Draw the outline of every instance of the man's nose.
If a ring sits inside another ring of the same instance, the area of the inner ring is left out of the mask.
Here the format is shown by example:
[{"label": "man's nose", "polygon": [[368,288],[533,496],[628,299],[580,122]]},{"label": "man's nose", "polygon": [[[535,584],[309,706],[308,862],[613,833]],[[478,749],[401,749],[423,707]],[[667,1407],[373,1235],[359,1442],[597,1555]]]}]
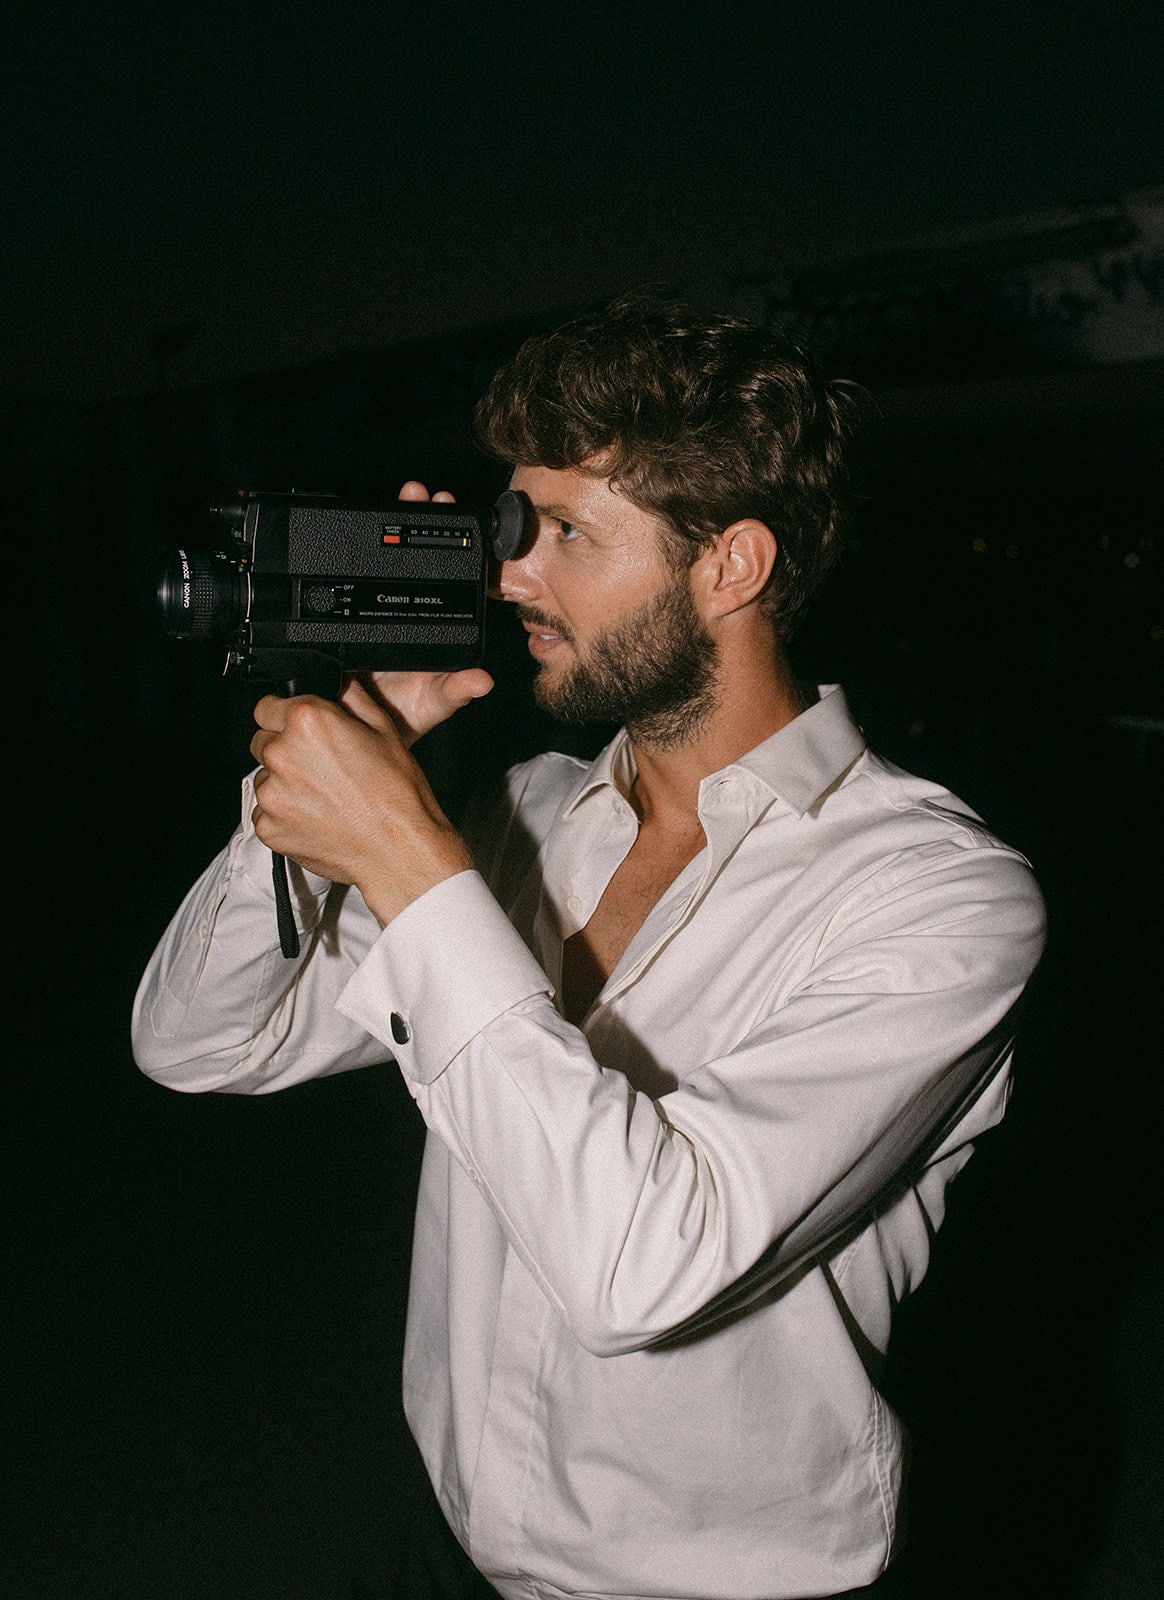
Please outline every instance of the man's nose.
[{"label": "man's nose", "polygon": [[491,564],[490,571],[489,591],[490,598],[512,601],[532,601],[541,590],[535,564],[531,559],[532,547],[500,563]]}]

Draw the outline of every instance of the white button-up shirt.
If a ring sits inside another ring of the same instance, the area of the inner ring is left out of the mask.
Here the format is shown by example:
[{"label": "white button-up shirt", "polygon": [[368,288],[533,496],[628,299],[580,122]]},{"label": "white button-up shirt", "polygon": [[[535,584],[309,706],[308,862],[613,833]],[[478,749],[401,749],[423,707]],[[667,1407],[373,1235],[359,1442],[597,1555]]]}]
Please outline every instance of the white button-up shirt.
[{"label": "white button-up shirt", "polygon": [[630,746],[622,735],[591,765],[549,754],[514,770],[474,871],[445,880],[380,931],[359,897],[292,870],[305,951],[295,964],[278,954],[268,857],[245,824],[195,887],[162,940],[137,998],[136,1045],[144,1070],[176,1088],[258,1092],[394,1055],[430,1129],[419,1195],[406,1353],[405,1406],[447,1517],[476,1563],[511,1600],[569,1595],[674,1600],[765,1600],[826,1594],[871,1582],[893,1554],[903,1432],[875,1386],[894,1304],[922,1278],[949,1181],[1005,1105],[1014,1006],[1042,948],[1043,908],[1027,865],[949,793],[868,753],[838,690],[763,744],[700,786],[699,811],[707,843],[652,909],[578,1029],[555,1006],[564,939],[585,925],[636,835]]}]

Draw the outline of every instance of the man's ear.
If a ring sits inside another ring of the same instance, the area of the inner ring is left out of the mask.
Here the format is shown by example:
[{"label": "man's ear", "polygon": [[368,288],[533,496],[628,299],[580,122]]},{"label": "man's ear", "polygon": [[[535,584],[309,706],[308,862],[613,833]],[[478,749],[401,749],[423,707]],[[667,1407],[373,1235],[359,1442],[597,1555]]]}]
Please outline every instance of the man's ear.
[{"label": "man's ear", "polygon": [[757,599],[769,581],[777,556],[777,540],[767,525],[754,518],[744,518],[728,526],[697,560],[692,571],[693,589],[707,619],[726,616],[741,609]]}]

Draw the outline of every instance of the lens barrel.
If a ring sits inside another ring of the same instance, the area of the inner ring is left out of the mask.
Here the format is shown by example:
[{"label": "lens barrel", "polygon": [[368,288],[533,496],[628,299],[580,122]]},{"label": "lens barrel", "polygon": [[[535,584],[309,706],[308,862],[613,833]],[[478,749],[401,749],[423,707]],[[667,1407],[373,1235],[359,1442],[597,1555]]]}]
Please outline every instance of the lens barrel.
[{"label": "lens barrel", "polygon": [[177,549],[167,558],[159,573],[157,587],[157,601],[164,629],[171,637],[190,640],[206,640],[228,637],[247,617],[245,573],[242,568],[223,553],[218,551]]}]

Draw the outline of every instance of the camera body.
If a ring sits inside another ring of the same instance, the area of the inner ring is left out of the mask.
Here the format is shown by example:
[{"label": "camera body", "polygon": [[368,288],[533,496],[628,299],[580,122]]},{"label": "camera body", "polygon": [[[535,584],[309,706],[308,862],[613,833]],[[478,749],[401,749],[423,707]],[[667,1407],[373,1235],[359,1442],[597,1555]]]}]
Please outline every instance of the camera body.
[{"label": "camera body", "polygon": [[227,535],[216,548],[181,548],[167,557],[158,581],[157,598],[164,629],[176,638],[224,641],[227,674],[293,685],[293,692],[337,693],[344,672],[375,670],[441,671],[477,665],[483,652],[488,565],[511,557],[521,542],[524,519],[523,497],[509,490],[488,508],[429,502],[351,503],[330,495],[241,492],[236,503],[210,509]]}]

